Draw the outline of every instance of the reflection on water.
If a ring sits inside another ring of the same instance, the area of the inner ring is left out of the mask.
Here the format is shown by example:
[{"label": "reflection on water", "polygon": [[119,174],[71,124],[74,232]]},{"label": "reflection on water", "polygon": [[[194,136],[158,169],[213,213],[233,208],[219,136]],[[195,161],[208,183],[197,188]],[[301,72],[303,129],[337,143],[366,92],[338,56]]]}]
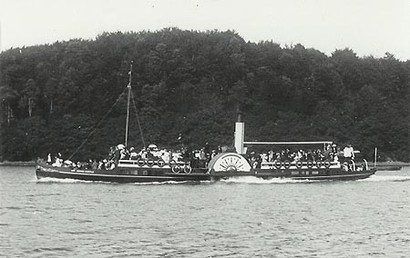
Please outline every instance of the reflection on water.
[{"label": "reflection on water", "polygon": [[264,180],[250,177],[224,180],[220,182],[181,183],[118,184],[110,183],[47,179],[35,180],[34,168],[0,167],[0,251],[7,257],[119,257],[123,256],[162,257],[296,257],[407,257],[410,244],[410,169],[405,168],[400,171],[381,171],[365,180],[342,182],[297,181],[286,179]]}]

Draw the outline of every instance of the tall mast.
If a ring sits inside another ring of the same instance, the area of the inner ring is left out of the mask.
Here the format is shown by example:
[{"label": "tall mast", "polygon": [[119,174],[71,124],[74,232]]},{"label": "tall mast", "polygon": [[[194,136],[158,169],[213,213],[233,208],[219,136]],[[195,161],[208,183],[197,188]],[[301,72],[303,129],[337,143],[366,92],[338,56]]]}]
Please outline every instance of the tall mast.
[{"label": "tall mast", "polygon": [[128,90],[127,107],[126,125],[125,132],[125,146],[128,146],[128,136],[129,124],[130,106],[131,89],[132,75],[132,62],[131,60],[129,75],[129,82],[127,86]]}]

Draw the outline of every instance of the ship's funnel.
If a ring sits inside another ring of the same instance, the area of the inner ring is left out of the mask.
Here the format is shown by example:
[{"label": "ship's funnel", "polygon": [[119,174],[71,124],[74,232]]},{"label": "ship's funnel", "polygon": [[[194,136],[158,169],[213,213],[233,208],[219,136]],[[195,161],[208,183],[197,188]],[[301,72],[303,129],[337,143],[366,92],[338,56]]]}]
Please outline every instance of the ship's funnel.
[{"label": "ship's funnel", "polygon": [[240,154],[245,154],[244,143],[244,126],[245,126],[243,122],[238,121],[238,122],[235,123],[235,148],[237,153]]}]

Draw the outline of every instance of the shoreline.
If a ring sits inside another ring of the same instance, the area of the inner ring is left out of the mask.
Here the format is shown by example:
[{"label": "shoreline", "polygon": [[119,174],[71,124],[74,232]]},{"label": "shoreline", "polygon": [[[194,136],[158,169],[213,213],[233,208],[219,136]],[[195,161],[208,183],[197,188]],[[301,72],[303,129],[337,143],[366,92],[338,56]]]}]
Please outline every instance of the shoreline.
[{"label": "shoreline", "polygon": [[35,161],[3,161],[5,162],[0,162],[0,166],[30,166],[34,167],[36,163]]},{"label": "shoreline", "polygon": [[[401,167],[410,166],[410,162],[406,162],[392,161],[388,161],[386,162],[378,162],[376,163],[377,167],[395,167],[399,166]],[[374,166],[374,162],[368,162],[368,165],[373,167]]]}]

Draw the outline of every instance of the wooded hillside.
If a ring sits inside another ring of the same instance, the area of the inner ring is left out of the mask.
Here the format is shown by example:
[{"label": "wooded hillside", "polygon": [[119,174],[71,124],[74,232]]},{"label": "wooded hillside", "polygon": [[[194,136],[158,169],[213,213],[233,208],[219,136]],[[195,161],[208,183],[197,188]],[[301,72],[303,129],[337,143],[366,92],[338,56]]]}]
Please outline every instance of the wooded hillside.
[{"label": "wooded hillside", "polygon": [[[233,133],[238,102],[241,107],[246,125],[246,141],[334,140],[340,144],[351,143],[371,160],[374,147],[378,147],[382,159],[410,161],[410,61],[402,62],[387,52],[384,58],[364,57],[360,58],[350,49],[337,50],[328,56],[315,49],[308,49],[299,44],[285,47],[270,41],[255,43],[247,42],[233,31],[221,32],[217,31],[197,32],[171,28],[155,32],[105,33],[92,40],[75,39],[51,44],[11,49],[0,53],[1,139],[1,160],[24,161],[46,156],[48,152],[60,152],[66,157],[73,153],[110,109],[128,83],[129,64],[133,60],[133,93],[145,141],[169,148],[177,144],[178,135],[182,134],[182,142],[191,148],[199,148],[207,142],[212,146],[233,144]],[[110,146],[124,142],[125,112],[125,97],[100,125],[74,159],[100,158],[106,154]],[[140,132],[132,114],[129,145],[142,147]]]}]

